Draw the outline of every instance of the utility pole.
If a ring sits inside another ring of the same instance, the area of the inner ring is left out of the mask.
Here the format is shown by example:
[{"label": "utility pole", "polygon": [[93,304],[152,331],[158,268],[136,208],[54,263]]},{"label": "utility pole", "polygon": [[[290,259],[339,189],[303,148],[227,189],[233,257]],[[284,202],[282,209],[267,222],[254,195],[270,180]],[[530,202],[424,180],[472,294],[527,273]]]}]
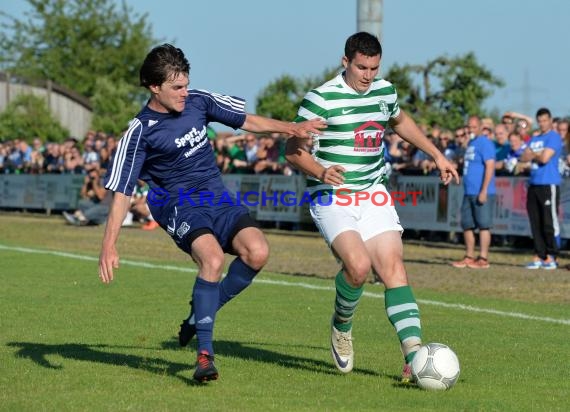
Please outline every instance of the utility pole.
[{"label": "utility pole", "polygon": [[364,31],[376,35],[381,42],[383,41],[382,36],[383,5],[383,0],[357,0],[357,32]]}]

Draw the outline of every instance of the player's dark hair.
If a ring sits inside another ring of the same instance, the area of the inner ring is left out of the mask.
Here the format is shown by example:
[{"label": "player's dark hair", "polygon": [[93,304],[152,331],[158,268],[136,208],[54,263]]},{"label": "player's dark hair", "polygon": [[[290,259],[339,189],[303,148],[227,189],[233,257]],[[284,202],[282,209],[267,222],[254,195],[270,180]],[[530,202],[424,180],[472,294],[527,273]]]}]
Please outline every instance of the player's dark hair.
[{"label": "player's dark hair", "polygon": [[170,44],[163,44],[152,49],[145,58],[140,70],[140,85],[147,88],[152,85],[161,85],[171,77],[183,73],[189,75],[190,65],[183,52],[180,48],[175,47]]},{"label": "player's dark hair", "polygon": [[377,37],[367,32],[359,32],[352,35],[346,40],[344,52],[349,61],[353,60],[357,52],[370,57],[378,55],[382,56],[382,50],[381,45]]},{"label": "player's dark hair", "polygon": [[548,117],[552,117],[551,114],[550,110],[546,108],[543,107],[539,109],[538,110],[536,113],[536,118],[538,118],[538,117],[546,114]]}]

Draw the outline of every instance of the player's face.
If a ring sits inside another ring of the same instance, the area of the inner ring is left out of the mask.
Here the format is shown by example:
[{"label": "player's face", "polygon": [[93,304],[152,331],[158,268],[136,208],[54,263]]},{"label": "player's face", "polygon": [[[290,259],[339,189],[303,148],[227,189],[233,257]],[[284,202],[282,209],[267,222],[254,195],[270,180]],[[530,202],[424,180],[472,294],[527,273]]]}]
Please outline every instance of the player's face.
[{"label": "player's face", "polygon": [[179,73],[179,74],[170,78],[159,86],[151,86],[152,97],[149,106],[153,110],[164,113],[171,112],[181,112],[184,110],[186,98],[189,95],[187,90],[189,82],[188,76],[184,73]]},{"label": "player's face", "polygon": [[350,61],[344,55],[342,62],[346,70],[345,73],[345,83],[356,91],[360,93],[366,92],[369,88],[372,82],[378,73],[380,62],[380,55],[372,56],[366,56],[357,52],[354,58]]}]

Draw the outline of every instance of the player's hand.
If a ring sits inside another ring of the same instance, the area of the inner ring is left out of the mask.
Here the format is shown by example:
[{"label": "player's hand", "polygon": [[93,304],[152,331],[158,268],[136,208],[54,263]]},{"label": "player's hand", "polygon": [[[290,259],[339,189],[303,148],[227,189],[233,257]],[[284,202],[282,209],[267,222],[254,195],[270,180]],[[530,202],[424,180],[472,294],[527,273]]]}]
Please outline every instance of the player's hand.
[{"label": "player's hand", "polygon": [[114,245],[113,246],[103,247],[100,254],[99,263],[99,276],[102,282],[107,284],[112,281],[114,276],[113,269],[119,268],[119,257],[116,249]]},{"label": "player's hand", "polygon": [[314,119],[310,120],[297,123],[292,124],[293,130],[290,135],[305,138],[311,138],[314,134],[318,135],[322,134],[321,129],[325,129],[327,127],[327,123],[321,119]]},{"label": "player's hand", "polygon": [[455,166],[444,157],[443,156],[435,161],[440,174],[440,178],[441,182],[447,185],[453,180],[459,185],[459,176]]},{"label": "player's hand", "polygon": [[481,204],[481,205],[486,203],[488,199],[487,193],[485,190],[483,193],[483,191],[479,193],[477,199],[478,203]]},{"label": "player's hand", "polygon": [[338,186],[344,184],[344,173],[346,170],[345,168],[339,165],[334,165],[324,170],[323,174],[321,175],[320,179],[323,183],[330,184],[334,186]]}]

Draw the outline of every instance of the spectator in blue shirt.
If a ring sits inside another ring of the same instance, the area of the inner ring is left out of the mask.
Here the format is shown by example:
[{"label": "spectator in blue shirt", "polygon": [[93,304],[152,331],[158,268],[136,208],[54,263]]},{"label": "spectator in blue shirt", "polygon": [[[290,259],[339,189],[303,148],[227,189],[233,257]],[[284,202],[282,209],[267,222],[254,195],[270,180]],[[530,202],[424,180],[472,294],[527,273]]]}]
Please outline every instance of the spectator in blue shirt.
[{"label": "spectator in blue shirt", "polygon": [[[464,163],[463,180],[464,194],[461,211],[461,224],[464,231],[465,255],[463,259],[452,263],[453,267],[462,268],[485,269],[489,268],[488,257],[491,235],[490,231],[492,224],[495,199],[495,148],[493,143],[487,136],[482,133],[481,120],[476,116],[471,116],[468,121],[468,126],[470,134],[470,140],[464,156]],[[476,260],[474,256],[475,242],[475,229],[479,229],[479,240],[480,252]]]},{"label": "spectator in blue shirt", "polygon": [[560,189],[561,177],[558,166],[562,148],[562,140],[559,134],[553,130],[552,116],[548,108],[542,108],[537,111],[536,118],[539,126],[540,134],[532,137],[520,160],[531,162],[529,184],[527,192],[527,208],[533,241],[535,255],[530,263],[526,265],[526,269],[557,269],[556,258],[558,254],[558,248],[557,244],[560,234],[560,226],[557,213],[560,202]]}]

